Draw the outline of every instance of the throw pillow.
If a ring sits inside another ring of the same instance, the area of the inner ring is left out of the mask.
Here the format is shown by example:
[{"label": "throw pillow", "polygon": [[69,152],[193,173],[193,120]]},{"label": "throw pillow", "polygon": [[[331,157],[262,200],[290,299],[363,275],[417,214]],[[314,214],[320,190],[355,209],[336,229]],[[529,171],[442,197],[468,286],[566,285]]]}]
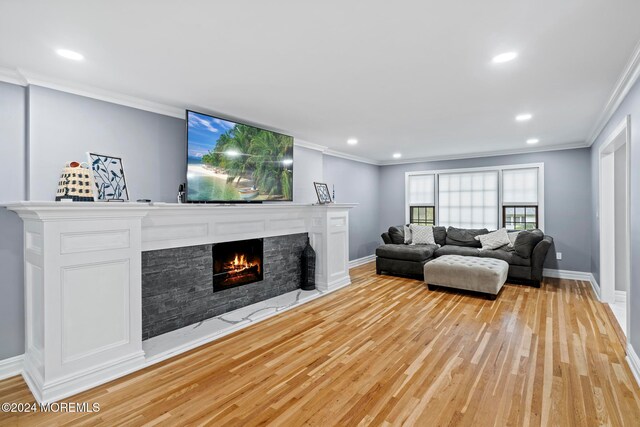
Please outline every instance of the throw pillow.
[{"label": "throw pillow", "polygon": [[407,244],[412,244],[413,238],[412,231],[409,225],[404,225],[404,243]]},{"label": "throw pillow", "polygon": [[481,248],[481,243],[474,238],[479,235],[488,234],[488,229],[460,229],[450,226],[447,230],[446,240],[446,244],[450,245]]},{"label": "throw pillow", "polygon": [[389,237],[392,243],[395,244],[404,244],[405,237],[404,234],[403,227],[401,226],[391,226],[388,230]]},{"label": "throw pillow", "polygon": [[442,246],[446,245],[446,228],[443,226],[434,226],[433,229],[434,236],[436,244]]},{"label": "throw pillow", "polygon": [[491,250],[496,249],[509,244],[510,242],[506,229],[504,228],[495,231],[487,234],[475,236],[475,240],[479,240],[484,250],[490,249]]},{"label": "throw pillow", "polygon": [[536,229],[531,231],[523,231],[519,232],[514,243],[514,250],[520,257],[525,258],[530,258],[533,250],[538,243],[545,237],[542,231]]},{"label": "throw pillow", "polygon": [[410,230],[412,238],[412,244],[427,244],[436,245],[434,235],[434,231],[432,226],[425,226],[421,225],[411,224],[410,226]]},{"label": "throw pillow", "polygon": [[510,241],[509,245],[508,243],[509,248],[513,248],[514,246],[515,241],[517,237],[520,232],[518,231],[516,232],[508,232],[508,236]]}]

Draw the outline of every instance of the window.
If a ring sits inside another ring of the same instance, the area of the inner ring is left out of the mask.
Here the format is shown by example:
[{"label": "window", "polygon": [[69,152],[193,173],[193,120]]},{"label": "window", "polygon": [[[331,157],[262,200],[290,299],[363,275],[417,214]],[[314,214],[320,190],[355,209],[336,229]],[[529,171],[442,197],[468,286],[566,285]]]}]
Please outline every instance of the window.
[{"label": "window", "polygon": [[405,177],[406,222],[427,225],[451,226],[462,228],[480,228],[495,229],[499,227],[505,227],[509,229],[526,230],[544,227],[544,164],[533,164],[419,172],[406,172]]},{"label": "window", "polygon": [[439,175],[438,202],[439,224],[445,226],[451,226],[459,228],[481,228],[496,229],[498,225],[498,171],[485,171],[483,172],[447,173]]},{"label": "window", "polygon": [[409,207],[409,223],[424,225],[435,225],[435,175],[431,174],[423,174],[421,175],[410,175],[407,180]]},{"label": "window", "polygon": [[539,172],[538,168],[525,168],[521,169],[511,169],[503,171],[503,227],[516,230],[528,230],[538,228],[538,190]]},{"label": "window", "polygon": [[413,224],[424,225],[428,225],[435,226],[435,206],[410,206],[410,214],[409,223]]},{"label": "window", "polygon": [[504,218],[503,227],[504,227],[510,230],[531,230],[537,228],[538,221],[537,218],[537,207],[523,206],[503,206],[504,211],[503,218]]}]

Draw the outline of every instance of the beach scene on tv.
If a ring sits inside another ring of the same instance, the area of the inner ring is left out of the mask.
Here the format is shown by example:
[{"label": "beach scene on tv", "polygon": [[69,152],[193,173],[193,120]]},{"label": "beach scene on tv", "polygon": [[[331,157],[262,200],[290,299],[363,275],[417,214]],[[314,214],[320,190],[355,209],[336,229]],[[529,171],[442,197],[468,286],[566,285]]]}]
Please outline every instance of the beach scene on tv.
[{"label": "beach scene on tv", "polygon": [[189,111],[187,115],[188,127],[187,135],[188,143],[187,196],[188,201],[202,202],[213,201],[292,201],[293,163],[293,137]]}]

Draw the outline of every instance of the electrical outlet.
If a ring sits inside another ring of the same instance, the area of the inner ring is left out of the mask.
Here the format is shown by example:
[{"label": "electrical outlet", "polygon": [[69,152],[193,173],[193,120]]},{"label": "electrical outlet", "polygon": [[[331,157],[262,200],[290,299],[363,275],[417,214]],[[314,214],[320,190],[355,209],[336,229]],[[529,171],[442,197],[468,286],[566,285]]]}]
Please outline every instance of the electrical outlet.
[{"label": "electrical outlet", "polygon": [[556,259],[558,260],[562,260],[562,254],[561,252],[557,252],[556,255]]}]

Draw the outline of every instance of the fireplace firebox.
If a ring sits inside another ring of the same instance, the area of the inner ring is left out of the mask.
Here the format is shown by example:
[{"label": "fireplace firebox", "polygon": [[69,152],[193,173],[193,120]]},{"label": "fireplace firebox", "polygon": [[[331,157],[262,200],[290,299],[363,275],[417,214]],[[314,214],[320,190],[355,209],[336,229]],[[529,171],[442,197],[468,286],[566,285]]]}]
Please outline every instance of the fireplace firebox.
[{"label": "fireplace firebox", "polygon": [[213,291],[216,292],[231,288],[256,282],[263,280],[263,239],[251,239],[247,240],[218,243],[213,245],[212,249],[213,263]]}]

